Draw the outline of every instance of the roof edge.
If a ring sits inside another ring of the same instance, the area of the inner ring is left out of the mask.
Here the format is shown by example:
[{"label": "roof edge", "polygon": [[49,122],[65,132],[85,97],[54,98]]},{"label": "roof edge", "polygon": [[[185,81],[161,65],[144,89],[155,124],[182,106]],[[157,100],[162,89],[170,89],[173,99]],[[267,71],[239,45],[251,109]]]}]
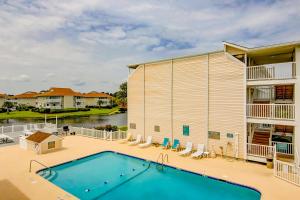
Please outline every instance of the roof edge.
[{"label": "roof edge", "polygon": [[197,54],[188,55],[182,56],[174,57],[162,59],[149,61],[147,62],[138,63],[134,64],[127,65],[128,68],[130,68],[134,69],[138,67],[139,65],[152,64],[163,62],[165,62],[173,60],[177,60],[182,59],[195,57],[200,56],[207,55],[211,54],[216,53],[224,52],[224,50],[218,50],[214,51],[208,52]]}]

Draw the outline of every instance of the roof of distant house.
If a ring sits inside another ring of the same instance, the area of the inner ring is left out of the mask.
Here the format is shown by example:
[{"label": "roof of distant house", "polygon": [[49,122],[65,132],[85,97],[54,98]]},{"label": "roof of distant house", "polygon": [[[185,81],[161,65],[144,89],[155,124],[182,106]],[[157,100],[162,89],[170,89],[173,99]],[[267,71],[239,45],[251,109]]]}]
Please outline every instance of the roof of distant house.
[{"label": "roof of distant house", "polygon": [[88,93],[83,94],[84,97],[89,98],[94,98],[101,97],[112,98],[112,96],[108,94],[101,92],[97,92],[93,91]]},{"label": "roof of distant house", "polygon": [[28,140],[38,143],[40,143],[52,135],[52,134],[39,131],[36,132],[26,138]]},{"label": "roof of distant house", "polygon": [[14,96],[14,98],[20,99],[25,98],[34,98],[39,94],[36,92],[29,91],[21,94],[19,94]]},{"label": "roof of distant house", "polygon": [[84,96],[81,93],[73,91],[71,88],[59,88],[54,87],[50,88],[47,92],[41,93],[37,95],[38,97],[49,96]]}]

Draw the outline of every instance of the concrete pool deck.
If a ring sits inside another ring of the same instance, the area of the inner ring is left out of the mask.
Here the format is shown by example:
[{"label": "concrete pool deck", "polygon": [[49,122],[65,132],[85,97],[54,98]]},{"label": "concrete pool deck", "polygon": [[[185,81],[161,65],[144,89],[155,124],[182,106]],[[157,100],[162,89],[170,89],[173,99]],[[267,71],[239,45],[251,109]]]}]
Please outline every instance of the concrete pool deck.
[{"label": "concrete pool deck", "polygon": [[66,136],[63,142],[64,149],[59,151],[41,155],[37,155],[33,152],[21,149],[18,145],[0,147],[0,200],[22,200],[30,199],[34,200],[49,199],[57,200],[61,199],[70,200],[76,198],[34,173],[43,167],[33,162],[32,172],[29,174],[29,162],[33,159],[37,160],[49,166],[55,165],[102,151],[110,150],[154,161],[156,161],[159,154],[162,152],[168,153],[169,157],[169,161],[168,165],[207,175],[245,185],[255,188],[262,193],[262,200],[292,200],[300,198],[300,187],[296,186],[274,177],[272,170],[268,169],[263,165],[242,161],[232,161],[220,158],[205,158],[197,160],[187,157],[180,157],[177,152],[167,150],[163,150],[159,147],[152,147],[141,149],[136,146],[132,147],[125,144],[120,144],[116,141],[107,141],[79,136]]}]

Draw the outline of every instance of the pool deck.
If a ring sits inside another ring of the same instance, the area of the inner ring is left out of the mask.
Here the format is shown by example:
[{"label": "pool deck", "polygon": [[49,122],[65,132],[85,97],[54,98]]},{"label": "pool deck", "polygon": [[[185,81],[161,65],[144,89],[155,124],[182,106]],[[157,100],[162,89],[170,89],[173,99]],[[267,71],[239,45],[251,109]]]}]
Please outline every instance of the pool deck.
[{"label": "pool deck", "polygon": [[59,151],[41,155],[37,155],[33,152],[21,149],[18,145],[0,147],[0,200],[24,200],[28,199],[35,200],[47,199],[56,200],[70,200],[76,198],[34,173],[43,167],[33,162],[33,172],[29,173],[29,163],[31,159],[35,159],[49,166],[51,166],[82,157],[103,151],[111,150],[138,157],[154,161],[155,162],[160,152],[168,153],[169,159],[169,165],[229,181],[249,186],[258,189],[262,194],[262,200],[290,200],[299,199],[300,195],[300,188],[277,178],[273,177],[273,171],[267,168],[263,165],[242,161],[230,160],[219,158],[205,158],[196,160],[189,157],[180,157],[177,152],[167,150],[163,150],[159,147],[152,147],[141,149],[136,146],[132,147],[125,144],[120,144],[116,141],[107,141],[79,136],[66,136],[63,142],[64,149]]}]

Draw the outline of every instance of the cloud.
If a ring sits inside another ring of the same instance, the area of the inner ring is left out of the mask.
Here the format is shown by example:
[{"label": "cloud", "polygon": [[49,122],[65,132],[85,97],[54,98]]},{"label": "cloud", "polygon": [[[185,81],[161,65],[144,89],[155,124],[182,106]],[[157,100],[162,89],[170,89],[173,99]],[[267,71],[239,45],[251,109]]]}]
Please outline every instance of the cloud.
[{"label": "cloud", "polygon": [[6,76],[0,77],[0,80],[3,81],[14,82],[12,81],[21,82],[30,82],[31,80],[30,76],[29,76],[26,74],[20,74],[22,75],[17,75],[16,77],[16,75],[9,77]]},{"label": "cloud", "polygon": [[79,90],[115,91],[120,83],[127,79],[128,71],[125,65],[156,59],[204,52],[221,49],[224,40],[248,46],[257,46],[300,39],[300,2],[296,0],[277,1],[269,0],[258,0],[242,1],[236,0],[214,1],[204,1],[192,0],[187,2],[182,0],[176,1],[164,1],[118,0],[112,1],[96,0],[92,1],[80,0],[63,0],[43,1],[11,0],[0,3],[0,84],[4,91],[10,93],[17,93],[32,90],[39,90],[46,89],[54,85],[69,87]]}]

